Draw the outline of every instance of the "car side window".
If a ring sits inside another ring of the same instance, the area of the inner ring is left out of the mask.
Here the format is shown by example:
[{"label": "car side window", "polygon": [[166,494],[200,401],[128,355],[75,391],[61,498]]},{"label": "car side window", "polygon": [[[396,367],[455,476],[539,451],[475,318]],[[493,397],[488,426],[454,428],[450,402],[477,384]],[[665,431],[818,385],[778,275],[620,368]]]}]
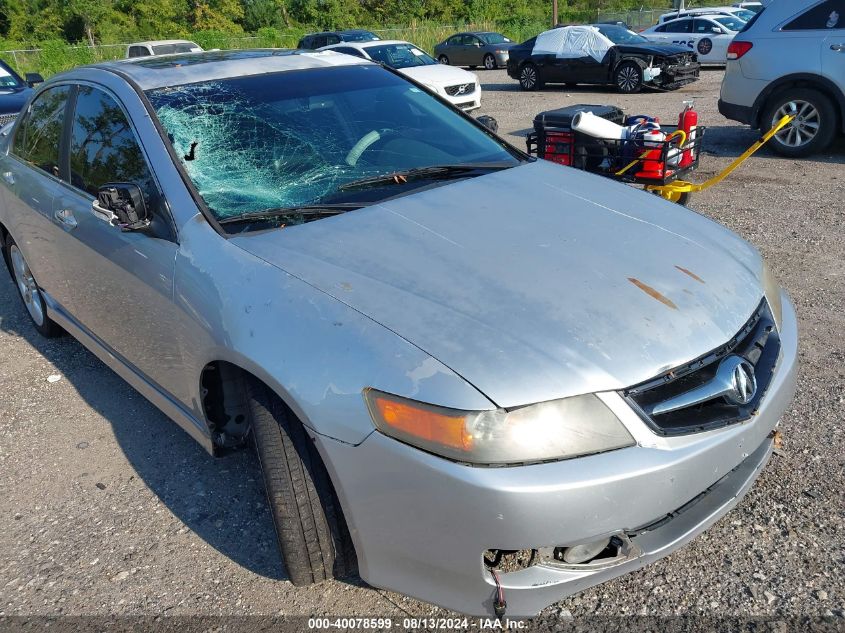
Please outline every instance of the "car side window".
[{"label": "car side window", "polygon": [[339,43],[343,40],[337,35],[328,35],[326,38],[327,45],[331,45]]},{"label": "car side window", "polygon": [[690,33],[692,25],[692,19],[681,19],[667,24],[665,32],[670,33]]},{"label": "car side window", "polygon": [[148,208],[153,209],[159,194],[146,160],[127,118],[119,104],[109,95],[99,89],[80,85],[72,124],[70,150],[71,185],[96,197],[99,187],[110,182],[133,183],[139,186],[143,194]]},{"label": "car side window", "polygon": [[655,27],[655,32],[662,32],[660,33],[666,32],[666,25],[664,24],[660,26],[656,28]]},{"label": "car side window", "polygon": [[461,42],[461,36],[452,36],[447,40],[447,44],[452,46],[459,45]]},{"label": "car side window", "polygon": [[145,56],[149,56],[149,51],[145,47],[139,46],[131,46],[129,49],[129,57],[132,58]]},{"label": "car side window", "polygon": [[697,19],[693,21],[693,33],[700,34],[708,34],[713,33],[713,27],[717,26],[708,20],[701,19]]},{"label": "car side window", "polygon": [[337,47],[333,49],[334,51],[362,58],[364,58],[364,54],[360,50],[353,47],[345,46],[340,46],[342,47]]},{"label": "car side window", "polygon": [[818,30],[845,29],[845,0],[826,0],[817,4],[784,26],[782,30],[786,31],[797,30]]},{"label": "car side window", "polygon": [[17,157],[57,178],[61,177],[59,154],[67,100],[70,93],[70,86],[63,85],[47,89],[35,98],[30,107],[23,117],[16,131],[11,152]]}]

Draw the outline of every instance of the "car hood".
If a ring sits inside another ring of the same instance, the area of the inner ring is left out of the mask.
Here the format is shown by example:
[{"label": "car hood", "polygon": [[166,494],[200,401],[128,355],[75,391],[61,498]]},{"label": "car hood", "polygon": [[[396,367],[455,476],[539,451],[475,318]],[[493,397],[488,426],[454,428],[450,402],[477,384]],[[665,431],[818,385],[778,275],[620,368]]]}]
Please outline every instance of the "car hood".
[{"label": "car hood", "polygon": [[650,43],[617,45],[616,48],[621,53],[625,53],[662,56],[682,54],[691,52],[689,48],[679,46],[672,44],[654,43]]},{"label": "car hood", "polygon": [[25,87],[11,89],[7,88],[0,88],[0,114],[5,114],[16,113],[20,111],[33,93],[33,88]]},{"label": "car hood", "polygon": [[633,385],[693,359],[727,342],[753,314],[764,294],[759,280],[762,262],[758,252],[728,230],[698,214],[633,188],[576,170],[540,161],[514,168],[429,189],[346,214],[280,230],[237,236],[231,242],[328,294],[403,337],[462,376],[499,406],[510,407],[588,392],[614,390]]},{"label": "car hood", "polygon": [[466,83],[475,83],[476,77],[471,73],[462,69],[441,64],[431,64],[431,65],[411,67],[399,69],[399,72],[421,83],[425,84],[443,86]]}]

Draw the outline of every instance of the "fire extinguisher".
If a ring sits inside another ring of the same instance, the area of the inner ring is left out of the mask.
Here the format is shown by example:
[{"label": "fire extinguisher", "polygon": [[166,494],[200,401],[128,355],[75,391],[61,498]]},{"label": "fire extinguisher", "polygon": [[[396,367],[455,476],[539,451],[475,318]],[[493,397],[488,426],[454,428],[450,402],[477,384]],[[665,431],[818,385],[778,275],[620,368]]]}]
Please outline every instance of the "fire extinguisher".
[{"label": "fire extinguisher", "polygon": [[695,157],[695,151],[693,147],[696,136],[696,128],[698,121],[698,115],[694,108],[694,101],[684,101],[684,108],[679,116],[678,125],[678,130],[683,130],[686,134],[686,148],[683,152],[679,165],[680,168],[688,167],[693,164]]}]

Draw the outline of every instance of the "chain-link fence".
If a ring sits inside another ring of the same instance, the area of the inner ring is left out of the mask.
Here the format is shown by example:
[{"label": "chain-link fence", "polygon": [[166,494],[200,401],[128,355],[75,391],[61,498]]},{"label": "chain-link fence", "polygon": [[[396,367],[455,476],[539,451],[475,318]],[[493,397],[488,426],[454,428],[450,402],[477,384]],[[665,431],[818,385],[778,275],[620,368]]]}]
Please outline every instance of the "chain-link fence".
[{"label": "chain-link fence", "polygon": [[672,7],[663,9],[645,9],[614,12],[601,12],[598,14],[597,21],[617,21],[624,22],[630,28],[635,31],[641,31],[657,23],[660,16],[673,10]]}]

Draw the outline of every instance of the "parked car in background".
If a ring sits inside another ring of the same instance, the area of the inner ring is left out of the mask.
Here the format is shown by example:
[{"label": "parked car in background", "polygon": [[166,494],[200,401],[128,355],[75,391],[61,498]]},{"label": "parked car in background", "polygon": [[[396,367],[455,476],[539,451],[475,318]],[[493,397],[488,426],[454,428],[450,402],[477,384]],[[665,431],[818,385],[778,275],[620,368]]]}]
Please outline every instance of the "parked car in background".
[{"label": "parked car in background", "polygon": [[728,46],[736,34],[747,24],[736,17],[718,14],[683,18],[666,22],[647,29],[640,34],[650,41],[670,44],[686,47],[696,53],[701,64],[720,65],[726,63]]},{"label": "parked car in background", "polygon": [[724,6],[722,7],[703,7],[665,13],[659,17],[658,23],[662,23],[684,17],[704,15],[722,15],[734,17],[746,22],[752,18],[756,13],[745,8],[730,6]]},{"label": "parked car in background", "polygon": [[509,76],[518,80],[523,90],[537,90],[550,83],[561,83],[571,86],[582,84],[613,85],[622,93],[635,93],[648,85],[666,89],[674,89],[698,79],[700,67],[695,54],[689,48],[650,42],[640,35],[616,25],[598,24],[594,25],[561,27],[547,31],[511,49],[507,70]]},{"label": "parked car in background", "polygon": [[759,13],[765,7],[761,2],[753,1],[749,2],[744,2],[734,3],[732,6],[746,9],[755,13]]},{"label": "parked car in background", "polygon": [[767,130],[787,113],[796,116],[791,124],[775,136],[769,143],[774,150],[786,156],[805,156],[824,150],[840,132],[845,132],[845,0],[823,0],[817,3],[810,0],[775,0],[749,22],[747,26],[729,45],[727,65],[721,88],[719,111],[728,118],[747,124],[756,129]]},{"label": "parked car in background", "polygon": [[349,30],[324,32],[309,34],[302,37],[297,44],[297,49],[310,49],[312,50],[343,42],[362,42],[377,41],[381,39],[378,36],[370,31],[358,29],[351,29]]},{"label": "parked car in background", "polygon": [[439,63],[429,55],[408,41],[382,40],[375,42],[346,43],[325,47],[319,50],[328,50],[378,62],[396,70],[416,81],[462,110],[469,111],[479,108],[481,104],[481,86],[477,75],[462,69],[443,65]]},{"label": "parked car in background", "polygon": [[24,80],[6,63],[0,60],[0,127],[14,120],[33,93],[33,87],[43,81],[42,75],[35,73],[26,73]]},{"label": "parked car in background", "polygon": [[[599,176],[529,157],[395,72],[349,55],[268,50],[220,52],[100,63],[55,76],[40,89],[12,129],[0,134],[0,227],[3,254],[33,328],[47,336],[66,330],[215,455],[255,445],[287,579],[302,586],[359,571],[364,582],[477,616],[523,618],[570,594],[640,568],[681,547],[729,512],[752,486],[774,451],[773,432],[794,394],[798,369],[797,318],[792,304],[755,247],[702,214]],[[79,549],[95,547],[98,534],[67,519]],[[122,513],[151,511],[131,495],[113,496]],[[177,450],[169,438],[139,431],[151,450]],[[728,544],[714,539],[702,546],[716,566]]]},{"label": "parked car in background", "polygon": [[201,52],[204,50],[199,45],[191,41],[185,40],[161,40],[132,43],[127,46],[126,57],[130,58],[176,54]]},{"label": "parked car in background", "polygon": [[434,47],[434,55],[441,64],[473,67],[482,66],[489,70],[506,66],[508,59],[508,50],[516,44],[500,33],[492,32],[465,32],[453,35]]}]

